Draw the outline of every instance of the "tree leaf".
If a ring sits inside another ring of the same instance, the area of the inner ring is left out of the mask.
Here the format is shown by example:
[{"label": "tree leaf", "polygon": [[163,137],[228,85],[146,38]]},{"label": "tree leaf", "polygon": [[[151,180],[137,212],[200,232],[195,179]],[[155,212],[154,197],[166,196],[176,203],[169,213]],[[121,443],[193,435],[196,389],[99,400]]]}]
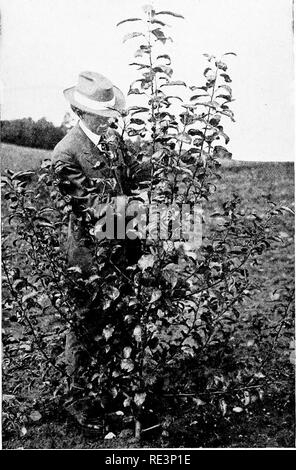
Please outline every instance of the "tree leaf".
[{"label": "tree leaf", "polygon": [[188,129],[188,134],[191,136],[199,135],[202,139],[204,137],[204,133],[200,130],[196,129],[190,129],[189,131]]},{"label": "tree leaf", "polygon": [[11,186],[10,182],[10,178],[5,176],[1,176],[1,182],[3,185],[3,186],[7,185]]},{"label": "tree leaf", "polygon": [[123,20],[116,24],[118,25],[115,26],[118,26],[127,22],[142,21],[142,19],[140,18],[130,18]]},{"label": "tree leaf", "polygon": [[147,255],[142,255],[142,256],[138,261],[138,265],[142,271],[144,271],[148,268],[153,266],[155,262],[155,256],[151,254]]},{"label": "tree leaf", "polygon": [[254,376],[254,377],[258,378],[262,378],[262,379],[266,377],[262,372],[257,372],[259,373],[255,373]]},{"label": "tree leaf", "polygon": [[[181,97],[177,96],[167,96],[166,99],[177,99],[181,101],[182,103],[183,101],[183,99]],[[177,125],[175,124],[176,129],[177,127]]]},{"label": "tree leaf", "polygon": [[193,398],[193,401],[197,407],[206,405],[206,402],[205,402],[199,398]]},{"label": "tree leaf", "polygon": [[230,110],[229,109],[227,110],[223,109],[225,110],[220,110],[220,112],[219,110],[220,114],[227,115],[225,116],[230,117],[230,118],[234,123],[235,121],[235,120],[233,116],[234,116],[234,113]]},{"label": "tree leaf", "polygon": [[219,406],[223,417],[224,415],[225,417],[225,415],[227,411],[227,405],[224,399],[221,399],[219,402]]},{"label": "tree leaf", "polygon": [[142,340],[142,330],[140,325],[138,325],[134,328],[133,332],[133,335],[137,343],[140,343]]},{"label": "tree leaf", "polygon": [[128,112],[131,112],[132,110],[132,115],[140,112],[144,112],[149,111],[149,108],[137,106],[132,106],[128,108]]},{"label": "tree leaf", "polygon": [[131,118],[130,123],[133,124],[140,125],[144,125],[145,123],[146,122],[141,119],[137,118]]},{"label": "tree leaf", "polygon": [[196,138],[195,138],[192,143],[193,145],[197,146],[201,145],[204,139],[204,136]]},{"label": "tree leaf", "polygon": [[232,93],[232,88],[228,85],[227,85],[223,84],[225,85],[221,85],[217,88],[222,88],[228,92],[231,97]]},{"label": "tree leaf", "polygon": [[[134,57],[137,57],[135,58],[139,57],[143,57],[143,51],[141,49],[137,49],[137,50],[134,55]],[[131,65],[133,65],[132,63]]]},{"label": "tree leaf", "polygon": [[214,101],[210,101],[206,103],[203,103],[203,105],[210,107],[216,110],[220,108],[220,106],[218,102]]},{"label": "tree leaf", "polygon": [[114,332],[115,328],[111,325],[107,325],[103,330],[103,333],[102,333],[106,341],[108,341],[109,338],[111,338]]},{"label": "tree leaf", "polygon": [[228,83],[232,82],[232,81],[228,74],[222,73],[219,75],[224,78],[225,82]]},{"label": "tree leaf", "polygon": [[123,403],[124,408],[125,407],[129,407],[131,405],[131,401],[132,401],[131,397],[129,397],[125,399]]},{"label": "tree leaf", "polygon": [[200,89],[204,91],[207,91],[207,87],[205,86],[197,87],[199,86],[190,86],[190,88],[189,86],[190,90],[194,91],[198,89]]},{"label": "tree leaf", "polygon": [[127,359],[123,359],[121,362],[121,367],[122,369],[128,371],[126,372],[131,372],[134,368],[134,364],[132,360],[129,358]]},{"label": "tree leaf", "polygon": [[55,228],[55,227],[52,223],[41,220],[41,222],[38,217],[36,220],[36,221],[39,227],[42,227]]},{"label": "tree leaf", "polygon": [[206,76],[209,72],[210,71],[214,72],[212,71],[214,70],[210,67],[207,67],[204,71],[204,76]]},{"label": "tree leaf", "polygon": [[136,393],[134,397],[134,403],[135,403],[137,407],[141,407],[145,401],[147,395],[144,391],[143,393]]},{"label": "tree leaf", "polygon": [[105,310],[110,307],[111,303],[119,297],[120,293],[118,289],[116,287],[112,286],[108,286],[104,293],[106,297],[104,298],[103,303],[103,310]]},{"label": "tree leaf", "polygon": [[162,291],[158,289],[154,289],[152,293],[151,298],[149,302],[149,304],[153,303],[160,299],[160,298],[162,295]]},{"label": "tree leaf", "polygon": [[97,274],[90,276],[88,280],[87,281],[88,284],[90,284],[96,281],[101,279],[102,278],[98,275]]},{"label": "tree leaf", "polygon": [[113,286],[109,286],[107,291],[107,295],[113,300],[115,300],[119,297],[120,293],[118,289],[117,288]]},{"label": "tree leaf", "polygon": [[211,118],[209,122],[212,126],[217,126],[219,123],[221,119],[221,116],[218,114],[217,114],[212,117]]},{"label": "tree leaf", "polygon": [[162,21],[156,19],[152,19],[151,22],[151,24],[158,24],[162,26],[167,26],[165,22],[164,24]]},{"label": "tree leaf", "polygon": [[154,14],[157,15],[168,15],[184,19],[185,18],[181,15],[170,11],[161,11]]},{"label": "tree leaf", "polygon": [[27,179],[33,176],[36,173],[33,171],[20,171],[15,173],[14,173],[11,178],[11,180],[15,180]]},{"label": "tree leaf", "polygon": [[221,94],[220,95],[216,95],[216,98],[221,98],[225,100],[225,102],[229,102],[231,101],[231,97],[229,95],[225,95]]},{"label": "tree leaf", "polygon": [[216,64],[217,68],[222,70],[225,71],[227,70],[227,64],[225,64],[225,63],[221,61],[217,61]]},{"label": "tree leaf", "polygon": [[141,131],[141,129],[138,130],[134,129],[129,129],[127,133],[129,137],[136,136],[140,135]]},{"label": "tree leaf", "polygon": [[31,420],[37,422],[35,421],[39,421],[42,417],[42,416],[39,411],[32,411],[30,414],[30,418]]},{"label": "tree leaf", "polygon": [[5,402],[9,402],[14,400],[15,399],[15,395],[11,394],[3,394],[2,396],[2,400]]},{"label": "tree leaf", "polygon": [[294,215],[295,215],[295,212],[290,208],[286,206],[281,206],[280,209],[290,213]]},{"label": "tree leaf", "polygon": [[26,283],[24,279],[16,279],[18,280],[14,281],[13,286],[12,286],[14,290],[18,290],[16,289],[20,288],[24,287],[25,283]]},{"label": "tree leaf", "polygon": [[215,57],[216,56],[212,55],[206,53],[203,53],[203,57],[204,56],[208,59],[209,63],[212,59],[215,59]]},{"label": "tree leaf", "polygon": [[235,413],[239,413],[243,412],[243,408],[239,407],[234,407],[233,410]]},{"label": "tree leaf", "polygon": [[157,59],[161,59],[162,58],[167,60],[168,61],[167,65],[170,65],[171,63],[171,59],[169,55],[167,54],[163,54],[158,56],[157,55]]},{"label": "tree leaf", "polygon": [[168,65],[160,65],[155,67],[154,66],[153,71],[156,73],[164,73],[170,77],[173,73],[173,69],[172,68],[167,66]]},{"label": "tree leaf", "polygon": [[180,266],[173,263],[169,263],[163,270],[162,275],[167,282],[170,283],[172,288],[174,288],[176,285],[178,281],[178,274],[180,270]]},{"label": "tree leaf", "polygon": [[31,292],[27,294],[22,297],[22,303],[26,302],[26,301],[35,297],[39,294],[38,291],[33,291],[35,292]]},{"label": "tree leaf", "polygon": [[179,134],[176,137],[177,140],[183,143],[190,144],[191,144],[191,140],[192,140],[189,134],[188,134],[184,132]]},{"label": "tree leaf", "polygon": [[67,271],[71,272],[75,272],[81,274],[82,272],[81,268],[78,266],[73,266],[69,268],[67,268]]},{"label": "tree leaf", "polygon": [[205,97],[209,96],[204,94],[200,94],[198,95],[194,95],[190,98],[190,102],[191,101],[195,100],[201,97]]},{"label": "tree leaf", "polygon": [[227,149],[220,145],[218,145],[214,147],[213,155],[216,157],[221,158],[226,158],[230,159],[232,156],[232,155]]},{"label": "tree leaf", "polygon": [[126,41],[135,37],[144,36],[144,34],[140,32],[132,32],[134,33],[129,33],[124,36],[123,39],[123,43],[127,42]]},{"label": "tree leaf", "polygon": [[161,87],[166,86],[185,86],[185,87],[187,86],[185,82],[177,80],[178,81],[172,81],[161,85]]},{"label": "tree leaf", "polygon": [[[138,70],[140,70],[146,68],[150,69],[150,65],[148,65],[140,63],[133,62],[133,63],[128,64],[131,66],[138,66]],[[143,52],[140,49],[141,53]]]},{"label": "tree leaf", "polygon": [[124,348],[123,351],[123,355],[125,359],[129,359],[132,351],[132,348],[128,346]]},{"label": "tree leaf", "polygon": [[163,32],[160,28],[157,28],[151,31],[157,39],[165,39],[165,36]]},{"label": "tree leaf", "polygon": [[155,160],[159,160],[164,154],[164,150],[159,150],[155,152],[151,157],[151,160],[152,158],[155,162]]},{"label": "tree leaf", "polygon": [[219,132],[219,136],[222,136],[224,138],[226,146],[228,144],[230,139],[228,135],[223,132]]},{"label": "tree leaf", "polygon": [[129,95],[134,94],[141,95],[146,93],[141,91],[137,88],[133,88],[135,89],[130,89],[127,94]]},{"label": "tree leaf", "polygon": [[27,434],[27,430],[25,426],[22,426],[20,433],[21,433],[21,436],[25,436]]}]

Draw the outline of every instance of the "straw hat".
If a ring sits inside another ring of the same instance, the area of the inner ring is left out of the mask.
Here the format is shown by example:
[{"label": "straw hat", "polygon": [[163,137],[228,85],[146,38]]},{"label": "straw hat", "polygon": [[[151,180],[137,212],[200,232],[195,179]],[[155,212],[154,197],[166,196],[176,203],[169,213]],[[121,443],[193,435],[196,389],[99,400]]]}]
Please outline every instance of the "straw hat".
[{"label": "straw hat", "polygon": [[114,117],[118,116],[120,112],[124,110],[125,106],[125,99],[123,94],[120,89],[113,85],[110,80],[100,74],[95,72],[86,71],[79,74],[77,85],[64,90],[64,96],[70,104],[86,112],[97,115],[108,117]]}]

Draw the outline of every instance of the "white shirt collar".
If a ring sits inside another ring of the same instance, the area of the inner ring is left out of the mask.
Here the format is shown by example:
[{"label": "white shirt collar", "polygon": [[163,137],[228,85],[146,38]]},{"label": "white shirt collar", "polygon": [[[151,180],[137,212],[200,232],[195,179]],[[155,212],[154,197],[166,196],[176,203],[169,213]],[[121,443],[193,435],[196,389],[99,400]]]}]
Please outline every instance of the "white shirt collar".
[{"label": "white shirt collar", "polygon": [[98,145],[100,141],[102,136],[94,133],[86,127],[84,123],[80,120],[79,123],[80,128],[81,128],[86,135],[96,146]]}]

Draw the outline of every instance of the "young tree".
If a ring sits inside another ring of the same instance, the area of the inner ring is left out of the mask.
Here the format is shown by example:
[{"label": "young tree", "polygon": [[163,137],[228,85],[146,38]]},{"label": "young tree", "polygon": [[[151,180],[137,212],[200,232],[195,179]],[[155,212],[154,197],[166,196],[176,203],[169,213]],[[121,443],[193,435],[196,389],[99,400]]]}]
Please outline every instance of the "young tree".
[{"label": "young tree", "polygon": [[[170,397],[191,396],[193,404],[219,416],[227,414],[227,406],[243,399],[250,386],[262,390],[261,363],[255,360],[245,361],[240,357],[238,340],[235,335],[240,328],[240,312],[252,289],[252,282],[248,274],[249,263],[269,247],[274,235],[271,230],[273,217],[291,209],[267,203],[266,213],[259,217],[250,210],[240,210],[240,198],[236,194],[216,210],[212,209],[215,188],[220,178],[218,158],[224,148],[220,143],[221,139],[228,143],[229,139],[224,130],[224,121],[235,119],[230,107],[233,99],[226,59],[236,55],[229,51],[220,58],[205,53],[204,84],[189,85],[174,79],[170,55],[157,49],[171,40],[166,33],[166,21],[173,17],[180,19],[181,15],[168,11],[157,11],[146,5],[143,18],[128,18],[118,24],[137,24],[137,30],[125,35],[124,40],[140,41],[132,64],[139,72],[139,78],[132,83],[128,94],[141,98],[139,105],[130,106],[120,121],[111,124],[121,131],[123,140],[110,141],[126,160],[132,150],[130,139],[136,137],[135,155],[139,161],[150,165],[150,179],[135,186],[126,209],[136,217],[126,226],[128,236],[141,238],[141,257],[133,264],[124,262],[124,243],[97,237],[102,231],[101,221],[95,226],[89,213],[89,232],[96,246],[91,272],[84,275],[78,267],[66,268],[63,246],[67,218],[70,208],[53,189],[50,194],[50,201],[55,200],[55,206],[43,204],[52,178],[46,166],[42,169],[33,193],[28,184],[32,173],[8,174],[4,180],[6,191],[5,197],[10,203],[9,225],[16,231],[12,244],[11,229],[3,237],[4,286],[11,294],[6,303],[31,330],[45,361],[59,378],[65,375],[56,353],[62,343],[64,327],[70,325],[80,337],[81,345],[89,357],[88,366],[81,368],[81,396],[89,397],[99,405],[104,416],[119,410],[126,420],[132,415],[137,438],[146,431],[143,426],[157,425]],[[96,303],[100,321],[91,340],[85,333],[82,322],[76,317],[71,297],[73,286],[81,292],[81,298],[90,298]],[[54,348],[44,342],[44,333],[38,322],[47,312],[57,318],[60,324]],[[107,193],[97,191],[95,180],[91,189],[99,205],[108,202]],[[14,257],[24,251],[28,253],[21,271],[14,270]],[[182,86],[191,95],[187,103],[177,93]],[[272,327],[278,325],[290,315],[290,308]],[[107,151],[110,167],[114,167],[113,154]],[[62,394],[61,381],[54,393]],[[114,184],[113,177],[105,181],[106,186]],[[286,301],[290,305],[291,292],[287,290]]]}]

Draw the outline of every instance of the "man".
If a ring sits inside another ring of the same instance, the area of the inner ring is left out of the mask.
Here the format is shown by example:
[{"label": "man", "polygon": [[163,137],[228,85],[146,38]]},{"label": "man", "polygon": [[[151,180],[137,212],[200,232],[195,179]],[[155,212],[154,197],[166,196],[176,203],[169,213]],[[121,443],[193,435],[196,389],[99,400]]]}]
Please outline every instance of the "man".
[{"label": "man", "polygon": [[115,156],[111,170],[109,164],[106,160],[106,136],[117,140],[117,148],[120,144],[119,136],[110,130],[109,125],[110,119],[119,117],[125,106],[124,96],[121,91],[102,75],[94,72],[83,72],[79,74],[78,85],[65,90],[64,94],[72,109],[80,119],[76,126],[58,143],[53,152],[52,163],[54,170],[58,178],[60,191],[71,205],[73,213],[70,217],[69,232],[69,262],[77,261],[78,255],[82,270],[89,270],[89,261],[87,251],[83,242],[85,237],[85,224],[80,223],[78,229],[74,230],[75,222],[77,218],[85,217],[85,209],[94,207],[96,192],[92,192],[93,179],[102,180],[97,187],[97,192],[104,188],[104,179],[115,177],[116,185],[113,191],[109,191],[111,196],[115,196],[129,193],[133,179],[137,172],[139,166],[131,159],[130,155],[126,155],[127,161],[123,161],[121,152]]},{"label": "man", "polygon": [[[68,259],[70,266],[78,266],[83,274],[89,275],[92,269],[93,255],[91,238],[89,234],[89,219],[96,215],[96,204],[103,191],[110,195],[111,200],[118,195],[128,195],[134,182],[139,179],[145,178],[145,169],[141,177],[140,165],[132,159],[131,155],[120,150],[122,142],[119,135],[110,129],[110,120],[119,117],[125,106],[125,100],[122,92],[105,77],[98,73],[86,71],[79,74],[78,84],[64,91],[64,95],[79,118],[77,125],[58,143],[54,150],[52,158],[52,165],[58,180],[59,189],[72,209],[69,218],[68,243]],[[79,339],[72,330],[67,336],[65,356],[68,374],[73,378],[73,387],[77,382],[76,372],[83,362]],[[85,319],[85,326],[90,332],[93,326],[89,320],[94,307],[82,293],[77,291],[72,295],[76,301],[79,317]],[[106,182],[114,181],[113,187],[110,183],[106,191]],[[132,249],[132,256],[136,255]]]}]

